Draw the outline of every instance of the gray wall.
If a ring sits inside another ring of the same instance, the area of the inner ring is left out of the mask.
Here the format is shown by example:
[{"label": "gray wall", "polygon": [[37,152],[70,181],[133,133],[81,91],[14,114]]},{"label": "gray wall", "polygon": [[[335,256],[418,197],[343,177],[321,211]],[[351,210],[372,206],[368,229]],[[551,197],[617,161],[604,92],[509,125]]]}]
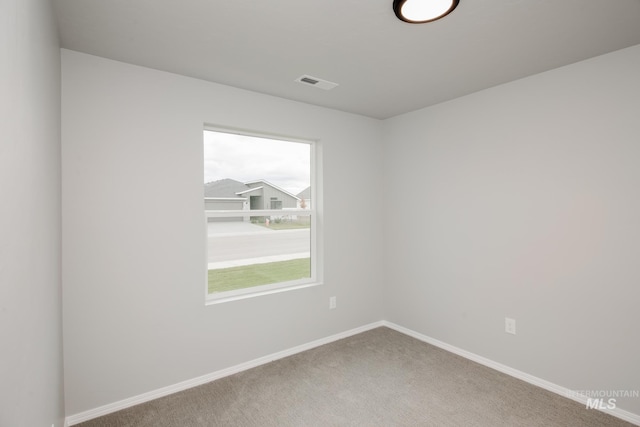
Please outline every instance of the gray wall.
[{"label": "gray wall", "polygon": [[[640,120],[640,46],[636,46],[388,120],[383,124],[386,147],[386,206],[398,208],[413,200],[412,210],[403,217],[389,208],[385,217],[397,219],[387,222],[387,319],[421,333],[573,390],[637,390],[640,385],[640,311],[637,306],[640,299]],[[640,399],[618,399],[620,407],[640,415]],[[517,319],[517,336],[504,334],[504,316]],[[415,198],[416,185],[422,196]]]},{"label": "gray wall", "polygon": [[204,210],[242,210],[245,202],[244,200],[236,200],[238,201],[230,200],[206,200],[205,198],[204,205]]},{"label": "gray wall", "polygon": [[[357,116],[63,50],[63,227],[64,231],[63,256],[66,409],[69,416],[261,357],[382,319],[382,234],[373,232],[383,219],[376,211],[357,221],[346,220],[341,209],[352,204],[352,188],[363,188],[362,199],[376,199],[381,183],[382,150],[379,121]],[[324,170],[333,171],[322,179],[324,203],[315,205],[323,210],[325,285],[205,307],[205,247],[202,194],[203,123],[318,140]],[[338,309],[329,311],[329,297],[336,295]]]},{"label": "gray wall", "polygon": [[272,187],[265,183],[258,183],[250,184],[250,188],[263,187],[261,190],[251,193],[247,193],[247,195],[256,195],[260,194],[262,197],[262,205],[259,209],[271,209],[271,198],[274,197],[278,200],[282,202],[282,209],[291,208],[297,208],[297,199],[277,189]]},{"label": "gray wall", "polygon": [[[242,210],[245,202],[242,200],[237,201],[229,200],[206,200],[205,198],[204,207],[205,210]],[[245,219],[242,217],[233,217],[211,218],[207,218],[207,222],[229,222],[242,221]]]},{"label": "gray wall", "polygon": [[[68,416],[214,371],[383,318],[570,389],[637,389],[640,383],[638,323],[640,225],[638,120],[640,45],[381,122],[63,50],[63,163],[65,367]],[[324,217],[325,286],[208,307],[204,307],[204,243],[202,221],[202,124],[206,123],[321,140],[324,175]],[[367,189],[361,199],[376,199],[384,182],[384,210],[347,220],[340,209],[353,204],[352,188]],[[504,316],[517,319],[517,336],[504,334]],[[640,414],[638,400],[619,400],[619,407]],[[328,311],[327,299],[338,295],[338,310]],[[390,208],[409,207],[405,217]],[[149,194],[149,188],[163,188],[163,194]]]},{"label": "gray wall", "polygon": [[60,60],[57,34],[49,0],[2,0],[0,15],[0,143],[0,426],[62,426],[64,411],[63,395],[60,249]]}]

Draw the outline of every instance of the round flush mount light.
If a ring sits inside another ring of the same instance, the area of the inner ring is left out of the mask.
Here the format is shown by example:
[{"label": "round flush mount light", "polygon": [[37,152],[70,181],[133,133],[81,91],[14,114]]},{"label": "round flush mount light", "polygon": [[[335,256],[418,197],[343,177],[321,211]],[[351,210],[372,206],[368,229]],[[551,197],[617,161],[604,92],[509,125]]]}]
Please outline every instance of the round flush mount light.
[{"label": "round flush mount light", "polygon": [[394,0],[393,4],[393,8],[396,15],[400,20],[410,23],[424,23],[434,21],[443,17],[449,14],[457,7],[459,0]]}]

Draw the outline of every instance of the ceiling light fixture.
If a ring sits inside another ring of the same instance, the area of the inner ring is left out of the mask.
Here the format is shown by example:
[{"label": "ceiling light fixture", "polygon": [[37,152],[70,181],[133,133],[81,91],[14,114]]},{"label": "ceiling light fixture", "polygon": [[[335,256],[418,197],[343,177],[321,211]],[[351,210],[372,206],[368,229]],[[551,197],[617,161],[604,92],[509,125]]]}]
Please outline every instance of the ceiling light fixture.
[{"label": "ceiling light fixture", "polygon": [[449,14],[457,7],[459,0],[394,0],[393,5],[393,9],[398,19],[410,23],[424,23],[434,21],[443,17]]}]

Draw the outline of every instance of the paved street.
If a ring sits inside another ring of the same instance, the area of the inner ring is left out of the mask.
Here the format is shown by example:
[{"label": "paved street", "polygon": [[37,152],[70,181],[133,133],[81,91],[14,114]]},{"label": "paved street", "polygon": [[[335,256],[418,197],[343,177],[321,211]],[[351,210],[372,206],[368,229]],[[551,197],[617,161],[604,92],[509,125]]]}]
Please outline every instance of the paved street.
[{"label": "paved street", "polygon": [[294,230],[284,230],[280,231],[272,230],[263,227],[245,223],[215,223],[208,225],[208,262],[212,263],[250,258],[257,258],[284,255],[306,253],[310,251],[310,229]]}]

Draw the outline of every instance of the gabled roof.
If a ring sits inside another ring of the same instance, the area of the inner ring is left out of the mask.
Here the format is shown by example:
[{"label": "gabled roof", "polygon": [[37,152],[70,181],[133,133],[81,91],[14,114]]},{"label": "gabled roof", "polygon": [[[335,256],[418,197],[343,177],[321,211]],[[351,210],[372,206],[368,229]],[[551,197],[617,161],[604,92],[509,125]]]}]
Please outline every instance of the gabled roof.
[{"label": "gabled roof", "polygon": [[[243,201],[249,194],[248,193],[262,189],[265,184],[297,200],[300,200],[300,198],[289,192],[279,187],[264,180],[256,180],[243,183],[229,178],[206,183],[204,185],[204,198],[211,198],[222,199],[220,198],[231,199],[236,198]],[[252,186],[256,184],[263,184],[258,187]]]},{"label": "gabled roof", "polygon": [[311,197],[311,187],[309,186],[298,194],[297,195],[298,198],[303,199],[310,199]]},{"label": "gabled roof", "polygon": [[248,186],[259,183],[267,185],[294,198],[298,200],[300,200],[300,198],[293,194],[263,179],[259,179],[261,180],[255,180],[244,183]]},{"label": "gabled roof", "polygon": [[260,190],[264,188],[263,186],[258,186],[260,187],[256,187],[250,188],[241,192],[238,192],[237,195],[241,195],[243,196],[247,193]]},{"label": "gabled roof", "polygon": [[233,198],[244,199],[237,194],[243,192],[249,189],[246,185],[238,181],[231,179],[222,179],[204,184],[204,198]]}]

